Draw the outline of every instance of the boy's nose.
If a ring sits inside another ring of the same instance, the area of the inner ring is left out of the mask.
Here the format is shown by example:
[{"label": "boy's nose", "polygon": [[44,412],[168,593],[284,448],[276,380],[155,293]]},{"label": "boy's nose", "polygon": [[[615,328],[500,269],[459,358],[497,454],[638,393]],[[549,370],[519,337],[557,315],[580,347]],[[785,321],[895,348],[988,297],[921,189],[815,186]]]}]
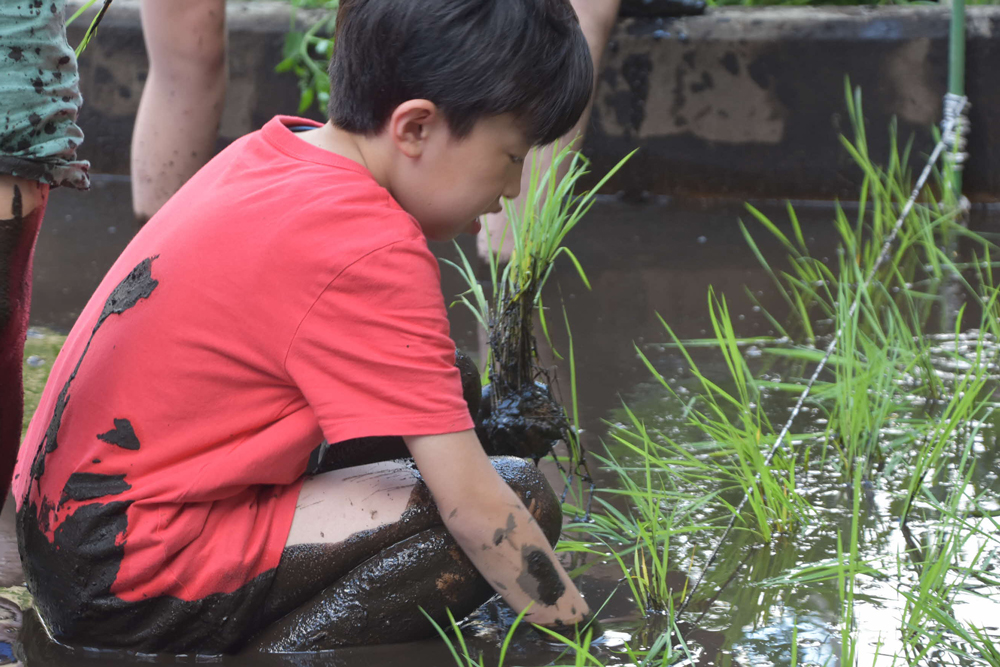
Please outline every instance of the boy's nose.
[{"label": "boy's nose", "polygon": [[519,171],[517,179],[508,184],[507,188],[504,189],[503,197],[510,199],[515,199],[519,196],[521,189],[521,174]]}]

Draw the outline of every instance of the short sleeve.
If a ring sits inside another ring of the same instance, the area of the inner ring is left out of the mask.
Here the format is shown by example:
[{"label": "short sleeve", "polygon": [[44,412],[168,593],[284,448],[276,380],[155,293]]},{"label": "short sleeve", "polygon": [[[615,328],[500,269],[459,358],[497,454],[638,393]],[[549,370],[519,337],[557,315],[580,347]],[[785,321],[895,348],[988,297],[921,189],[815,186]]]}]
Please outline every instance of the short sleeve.
[{"label": "short sleeve", "polygon": [[381,435],[426,435],[456,432],[474,427],[463,396],[460,375],[454,364],[454,348],[441,289],[439,265],[422,238],[400,241],[374,251],[348,266],[330,283],[303,319],[287,352],[286,369],[314,411],[327,440],[332,443],[354,438]]}]

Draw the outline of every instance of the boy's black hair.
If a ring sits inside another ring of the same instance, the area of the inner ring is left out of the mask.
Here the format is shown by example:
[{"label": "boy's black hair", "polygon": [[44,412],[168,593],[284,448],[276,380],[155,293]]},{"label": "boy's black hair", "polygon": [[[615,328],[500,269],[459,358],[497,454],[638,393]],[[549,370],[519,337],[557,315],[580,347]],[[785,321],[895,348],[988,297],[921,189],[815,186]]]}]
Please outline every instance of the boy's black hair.
[{"label": "boy's black hair", "polygon": [[575,13],[568,0],[340,0],[335,45],[330,66],[331,92],[329,115],[335,125],[351,133],[370,135],[381,132],[397,105],[411,99],[428,99],[441,109],[453,134],[464,138],[479,119],[510,112],[519,118],[532,145],[547,145],[569,131],[581,117],[592,92],[594,76],[592,59]]}]

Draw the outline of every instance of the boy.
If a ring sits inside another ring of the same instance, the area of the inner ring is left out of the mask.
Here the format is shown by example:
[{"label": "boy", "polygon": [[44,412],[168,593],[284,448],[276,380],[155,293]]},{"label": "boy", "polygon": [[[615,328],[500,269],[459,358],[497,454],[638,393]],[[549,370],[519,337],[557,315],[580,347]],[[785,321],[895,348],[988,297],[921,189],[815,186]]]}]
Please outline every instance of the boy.
[{"label": "boy", "polygon": [[[587,105],[594,78],[588,49],[568,0],[343,0],[331,70],[331,122],[322,126],[280,117],[221,153],[182,188],[134,239],[104,280],[66,341],[21,451],[15,478],[19,536],[26,575],[40,615],[57,638],[73,643],[151,651],[234,651],[247,644],[264,651],[313,650],[343,645],[415,639],[431,633],[420,607],[440,622],[447,608],[462,616],[497,591],[532,622],[557,626],[583,622],[590,610],[552,553],[560,528],[559,502],[536,469],[519,459],[488,459],[476,437],[454,359],[436,261],[425,243],[479,230],[477,218],[518,194],[524,159],[532,146],[550,142],[572,127]],[[357,445],[378,436],[402,436],[414,462],[388,461],[306,476],[310,456],[323,439],[365,461],[381,458]]]}]

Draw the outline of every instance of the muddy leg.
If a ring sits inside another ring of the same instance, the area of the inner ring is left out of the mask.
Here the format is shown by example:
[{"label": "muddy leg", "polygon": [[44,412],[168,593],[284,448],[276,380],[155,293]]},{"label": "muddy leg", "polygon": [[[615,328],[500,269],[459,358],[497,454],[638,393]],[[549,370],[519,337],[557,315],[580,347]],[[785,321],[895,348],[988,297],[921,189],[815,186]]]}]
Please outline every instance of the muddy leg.
[{"label": "muddy leg", "polygon": [[[427,489],[416,470],[396,462],[329,474],[330,478],[302,491],[292,531],[263,614],[263,624],[281,619],[256,636],[247,650],[269,652],[315,650],[339,646],[397,642],[431,636],[434,629],[419,610],[422,606],[438,623],[446,622],[446,607],[459,619],[487,600],[494,592],[450,536]],[[518,458],[494,457],[492,464],[527,506],[553,545],[558,539],[561,527],[560,503],[542,475],[533,465]]]},{"label": "muddy leg", "polygon": [[31,268],[34,249],[44,210],[49,186],[8,176],[0,176],[0,508],[7,495],[19,444],[23,414],[22,359],[28,320],[31,291]]},{"label": "muddy leg", "polygon": [[445,619],[448,607],[456,618],[462,618],[493,596],[493,589],[479,574],[442,525],[422,532],[388,548],[356,568],[317,597],[270,628],[258,640],[258,649],[267,652],[309,651],[344,646],[413,641],[428,637],[435,631],[420,611],[421,607],[439,622]]}]

